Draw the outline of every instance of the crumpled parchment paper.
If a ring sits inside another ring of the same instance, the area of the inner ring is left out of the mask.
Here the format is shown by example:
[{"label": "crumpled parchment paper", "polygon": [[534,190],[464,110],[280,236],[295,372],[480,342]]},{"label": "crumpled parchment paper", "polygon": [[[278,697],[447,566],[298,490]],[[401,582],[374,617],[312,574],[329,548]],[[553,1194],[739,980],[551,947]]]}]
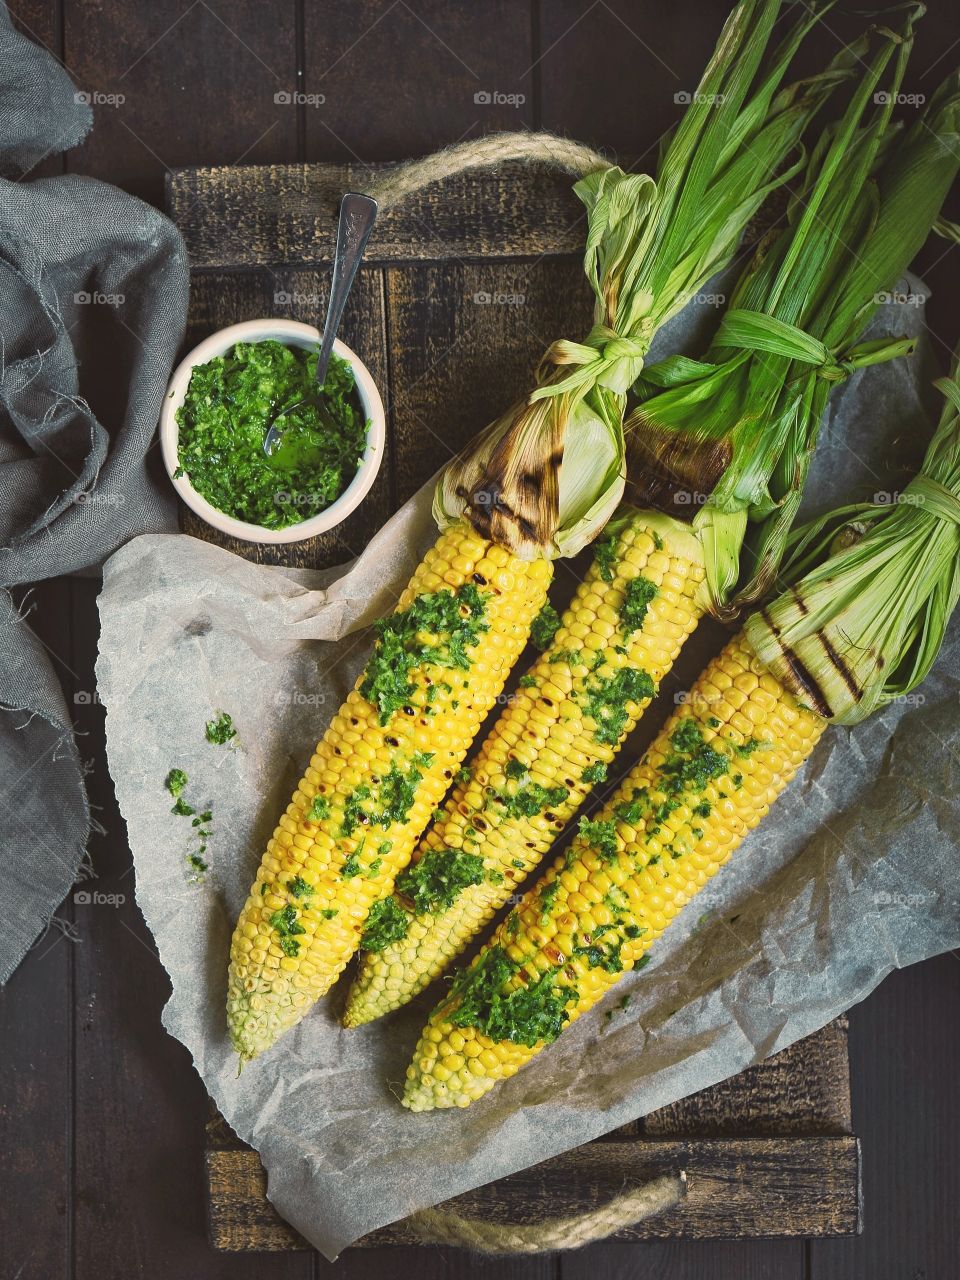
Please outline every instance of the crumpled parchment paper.
[{"label": "crumpled parchment paper", "polygon": [[[145,535],[114,554],[105,569],[98,684],[107,712],[108,758],[135,859],[138,899],[174,988],[163,1023],[189,1050],[204,1081],[232,1128],[258,1149],[269,1174],[269,1196],[283,1216],[328,1257],[380,1225],[562,1152],[733,1074],[809,1034],[861,999],[891,970],[960,945],[960,628],[954,625],[935,672],[919,692],[854,730],[832,729],[769,817],[655,946],[651,963],[510,1081],[467,1110],[412,1115],[394,1097],[436,989],[391,1018],[348,1032],[337,1023],[346,977],[293,1032],[237,1076],[224,1013],[229,938],[265,843],[317,739],[366,659],[370,634],[357,630],[391,607],[433,534],[429,485],[396,514],[348,571],[315,572],[258,566],[185,535]],[[897,492],[920,457],[927,431],[921,400],[929,369],[917,358],[859,373],[834,398],[810,484],[816,507]],[[188,771],[190,803],[214,809],[209,872],[203,885],[188,883],[189,822],[173,815],[163,779],[173,765]],[[923,326],[920,307],[884,306],[872,333],[918,333]],[[204,722],[222,709],[231,712],[240,734],[233,746],[212,746],[204,738]],[[683,344],[702,315],[685,318],[660,340],[658,355]],[[697,640],[703,662],[721,647],[722,636],[707,629]],[[646,720],[659,724],[673,704],[667,685]],[[638,747],[627,744],[622,764],[635,760]]]}]

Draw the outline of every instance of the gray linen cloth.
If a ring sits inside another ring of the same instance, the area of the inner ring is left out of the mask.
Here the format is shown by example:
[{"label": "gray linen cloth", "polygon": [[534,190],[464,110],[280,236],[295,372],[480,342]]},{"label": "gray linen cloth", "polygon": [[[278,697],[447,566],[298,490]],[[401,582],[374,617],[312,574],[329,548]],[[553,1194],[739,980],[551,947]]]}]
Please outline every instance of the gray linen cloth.
[{"label": "gray linen cloth", "polygon": [[176,509],[151,442],[170,371],[184,332],[188,291],[187,257],[177,229],[154,208],[104,183],[70,174],[33,180],[23,177],[45,157],[58,155],[81,142],[92,126],[92,110],[53,56],[14,30],[0,0],[0,820],[0,884],[4,885],[3,928],[0,932],[0,985],[8,979],[73,882],[89,836],[90,817],[70,711],[50,656],[22,616],[8,588],[98,566],[133,534],[175,529]]}]

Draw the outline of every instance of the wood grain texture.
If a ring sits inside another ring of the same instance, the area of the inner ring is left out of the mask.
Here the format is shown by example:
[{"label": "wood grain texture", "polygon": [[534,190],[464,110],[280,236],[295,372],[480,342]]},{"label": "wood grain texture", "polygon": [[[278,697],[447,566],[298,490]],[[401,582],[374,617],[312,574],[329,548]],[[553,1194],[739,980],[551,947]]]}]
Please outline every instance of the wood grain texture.
[{"label": "wood grain texture", "polygon": [[[579,337],[591,324],[592,299],[576,257],[532,256],[522,233],[511,244],[522,260],[501,253],[480,262],[476,239],[466,246],[470,260],[451,255],[445,243],[420,237],[417,253],[436,260],[410,259],[365,267],[344,334],[371,363],[388,403],[391,437],[391,503],[400,503],[531,385],[534,367],[551,341],[560,336]],[[716,1162],[725,1141],[733,1161],[743,1158],[735,1142],[749,1140],[761,1163],[749,1175],[765,1181],[778,1143],[785,1153],[786,1199],[798,1202],[785,1217],[777,1210],[764,1218],[758,1203],[748,1211],[731,1199],[719,1210],[715,1192],[683,1205],[682,1232],[695,1236],[818,1233],[852,1229],[849,1206],[858,1202],[857,1166],[851,1141],[845,1026],[840,1024],[762,1065],[737,1082],[727,1082],[544,1166],[473,1193],[457,1202],[467,1212],[498,1205],[503,1220],[542,1216],[595,1202],[600,1175],[623,1179],[628,1149],[644,1171],[664,1151],[707,1161],[701,1188],[720,1176]],[[243,260],[227,270],[195,265],[189,341],[237,319],[280,312],[316,322],[325,301],[324,274],[303,265],[305,222],[276,239],[278,218],[289,216],[290,170],[173,174],[169,197],[192,245],[210,232],[210,207],[223,219],[233,208],[263,219],[257,232],[253,270],[244,237],[223,237],[220,252]],[[240,1145],[222,1124],[212,1135],[207,1157],[212,1239],[222,1248],[284,1250],[302,1243],[278,1218],[263,1196],[263,1174],[256,1154]],[[462,216],[480,237],[486,210],[499,203],[500,176],[476,175],[463,186]],[[338,547],[321,542],[267,551],[235,544],[234,550],[277,563],[329,563]],[[309,172],[340,191],[353,173],[299,170],[307,191]],[[371,1236],[372,1243],[408,1243],[414,1238],[398,1226]],[[363,537],[379,525],[383,510],[364,506]],[[546,175],[521,185],[528,194],[551,190],[552,178]],[[314,227],[326,245],[333,232],[329,211]],[[218,534],[191,520],[190,531],[223,544]],[[650,1226],[646,1235],[673,1235],[671,1230]],[[729,1177],[748,1176],[736,1162]],[[825,1161],[818,1174],[807,1161]]]},{"label": "wood grain texture", "polygon": [[[367,190],[384,165],[338,164],[217,167],[175,170],[168,178],[167,206],[184,233],[193,269],[271,265],[325,265],[331,261],[337,210],[344,190]],[[542,170],[532,186],[522,165],[507,162],[493,171],[466,173],[431,186],[380,214],[364,255],[367,263],[529,257],[582,253],[583,237],[582,208],[571,189],[571,178]]]},{"label": "wood grain texture", "polygon": [[[32,1280],[69,1280],[71,1256],[72,1187],[71,1182],[73,1077],[72,1030],[72,977],[75,946],[55,924],[41,937],[5,987],[0,988],[0,1147],[3,1153],[3,1193],[0,1197],[0,1276]],[[63,580],[43,583],[29,594],[34,606],[30,624],[43,643],[54,648],[54,666],[72,688],[69,617],[70,583]],[[56,914],[68,925],[73,913],[71,894]],[[31,1221],[45,1224],[41,1231],[24,1230]],[[25,848],[30,848],[32,832],[23,831]]]},{"label": "wood grain texture", "polygon": [[645,1138],[768,1136],[850,1133],[852,1124],[848,1056],[848,1025],[845,1016],[825,1026],[821,1031],[798,1042],[774,1056],[722,1082],[654,1112],[639,1123]]},{"label": "wood grain texture", "polygon": [[228,6],[216,0],[156,0],[151,5],[66,3],[64,29],[69,68],[81,90],[106,96],[94,104],[95,126],[88,140],[68,156],[69,170],[117,181],[128,190],[156,204],[162,203],[164,175],[171,166],[201,162],[228,165],[246,161],[291,161],[297,158],[297,113],[294,105],[274,99],[293,90],[297,81],[296,0],[280,0],[268,6],[253,0],[235,0]]},{"label": "wood grain texture", "polygon": [[533,57],[530,5],[512,0],[485,0],[480,4],[451,4],[446,0],[359,0],[341,9],[333,22],[328,6],[305,5],[306,92],[316,100],[305,106],[306,155],[309,160],[350,159],[365,162],[423,154],[454,141],[494,130],[519,129],[532,125],[534,105],[528,74]]},{"label": "wood grain texture", "polygon": [[854,1067],[854,1112],[858,1129],[864,1133],[864,1232],[857,1240],[812,1244],[810,1280],[953,1280],[960,1272],[960,1221],[956,1209],[960,1196],[960,1108],[957,1104],[957,1064],[960,1060],[960,956],[953,952],[893,974],[851,1016]]},{"label": "wood grain texture", "polygon": [[[489,1223],[534,1224],[551,1217],[579,1212],[614,1198],[623,1187],[682,1170],[687,1174],[687,1194],[679,1207],[616,1233],[617,1240],[822,1236],[850,1234],[860,1229],[859,1141],[851,1135],[649,1142],[641,1140],[590,1144],[439,1205]],[[265,1198],[265,1176],[255,1151],[212,1146],[207,1150],[211,1244],[222,1251],[305,1249],[309,1247],[275,1212]],[[377,1230],[356,1245],[416,1242],[415,1231],[402,1222]]]},{"label": "wood grain texture", "polygon": [[562,336],[580,338],[590,326],[592,300],[578,263],[541,260],[534,263],[443,263],[390,269],[387,273],[387,317],[391,365],[390,400],[396,437],[396,491],[398,504],[406,500],[434,471],[447,462],[475,435],[532,388],[535,368],[550,342]]}]

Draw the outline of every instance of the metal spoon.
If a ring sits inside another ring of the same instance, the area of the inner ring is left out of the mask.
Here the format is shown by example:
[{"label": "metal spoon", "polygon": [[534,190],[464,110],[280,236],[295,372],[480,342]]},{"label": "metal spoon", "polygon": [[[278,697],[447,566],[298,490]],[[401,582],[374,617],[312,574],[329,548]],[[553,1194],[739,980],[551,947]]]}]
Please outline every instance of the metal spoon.
[{"label": "metal spoon", "polygon": [[268,458],[275,453],[281,443],[284,427],[280,420],[296,408],[316,401],[324,383],[335,339],[346,301],[352,286],[378,211],[377,201],[366,195],[355,193],[346,193],[341,202],[332,274],[331,290],[316,368],[315,393],[281,409],[273,418],[264,439],[263,448]]}]

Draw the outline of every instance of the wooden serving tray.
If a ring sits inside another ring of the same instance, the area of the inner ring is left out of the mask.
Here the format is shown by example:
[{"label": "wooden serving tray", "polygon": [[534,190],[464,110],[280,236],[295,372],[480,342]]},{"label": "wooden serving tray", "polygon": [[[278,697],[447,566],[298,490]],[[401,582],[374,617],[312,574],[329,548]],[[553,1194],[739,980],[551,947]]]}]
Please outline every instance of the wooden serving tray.
[{"label": "wooden serving tray", "polygon": [[[581,268],[584,216],[567,179],[506,164],[497,174],[475,173],[435,186],[380,217],[344,317],[342,336],[367,364],[384,393],[388,419],[388,457],[368,498],[344,524],[325,536],[286,547],[261,547],[222,538],[184,510],[183,529],[259,561],[321,567],[347,560],[364,548],[372,533],[444,462],[530,385],[531,371],[550,342],[561,336],[580,338],[590,325],[592,302]],[[595,1142],[448,1202],[460,1213],[499,1222],[533,1222],[601,1204],[633,1181],[684,1168],[689,1192],[674,1210],[620,1233],[618,1238],[832,1236],[860,1231],[860,1152],[851,1127],[846,1021],[839,1020],[772,1059]],[[228,324],[265,316],[287,316],[320,326],[326,308],[329,260],[340,193],[363,188],[378,166],[305,165],[174,170],[167,178],[167,207],[185,237],[193,271],[187,345]],[[222,1251],[309,1248],[265,1199],[265,1176],[259,1159],[216,1114],[208,1125],[207,1168],[211,1244]],[[705,628],[676,669],[683,688],[717,645]],[[366,1236],[362,1245],[416,1242],[401,1222]],[[622,755],[625,769],[643,746],[642,733]],[[649,735],[659,726],[652,708],[642,726]],[[561,593],[566,569],[557,570]]]}]

